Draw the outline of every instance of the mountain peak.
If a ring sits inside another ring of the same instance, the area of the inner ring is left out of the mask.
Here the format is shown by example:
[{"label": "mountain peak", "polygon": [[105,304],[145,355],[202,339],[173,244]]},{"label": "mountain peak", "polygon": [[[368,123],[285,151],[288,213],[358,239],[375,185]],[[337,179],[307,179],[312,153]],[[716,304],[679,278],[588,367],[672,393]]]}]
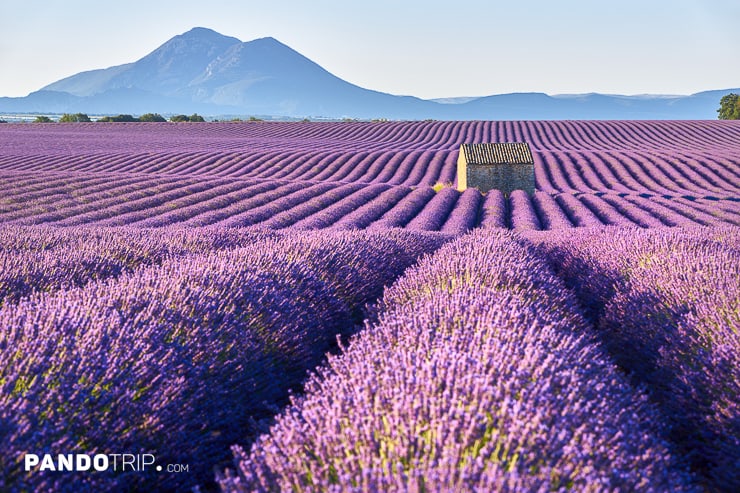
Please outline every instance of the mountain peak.
[{"label": "mountain peak", "polygon": [[188,31],[181,35],[213,35],[222,36],[221,34],[209,28],[198,26],[192,28]]},{"label": "mountain peak", "polygon": [[256,38],[251,42],[259,42],[272,44],[285,45],[275,38],[268,36],[266,37]]},{"label": "mountain peak", "polygon": [[201,53],[205,52],[213,55],[215,51],[221,52],[233,45],[241,43],[239,39],[223,35],[208,28],[196,27],[182,34],[174,36],[144,58],[150,57],[159,53],[173,51],[179,52],[183,51],[187,52],[200,51]]},{"label": "mountain peak", "polygon": [[271,48],[278,48],[287,49],[291,51],[296,51],[291,48],[275,38],[268,36],[254,39],[242,44],[249,45],[254,47]]},{"label": "mountain peak", "polygon": [[203,27],[195,27],[186,32],[176,36],[171,39],[176,39],[178,38],[190,41],[194,40],[211,41],[221,42],[226,41],[232,43],[232,44],[241,42],[239,39],[221,34],[211,29]]}]

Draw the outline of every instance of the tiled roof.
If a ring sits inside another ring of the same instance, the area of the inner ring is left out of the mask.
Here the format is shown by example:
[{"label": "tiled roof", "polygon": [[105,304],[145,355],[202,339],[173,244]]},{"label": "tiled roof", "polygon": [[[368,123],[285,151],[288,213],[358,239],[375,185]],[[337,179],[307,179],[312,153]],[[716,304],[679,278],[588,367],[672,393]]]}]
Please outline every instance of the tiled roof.
[{"label": "tiled roof", "polygon": [[467,164],[532,164],[534,161],[528,144],[521,142],[509,142],[505,143],[492,143],[462,144],[460,152],[464,153]]}]

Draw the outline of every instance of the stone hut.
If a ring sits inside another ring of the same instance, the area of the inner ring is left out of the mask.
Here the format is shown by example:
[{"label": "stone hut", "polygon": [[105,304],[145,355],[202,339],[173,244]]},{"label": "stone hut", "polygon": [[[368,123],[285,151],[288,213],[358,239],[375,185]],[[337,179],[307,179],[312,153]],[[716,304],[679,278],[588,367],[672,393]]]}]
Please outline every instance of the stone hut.
[{"label": "stone hut", "polygon": [[530,194],[534,193],[535,188],[534,167],[534,161],[528,144],[523,142],[509,142],[505,143],[493,143],[461,144],[457,165],[457,190],[462,191],[468,188],[476,188],[484,193],[492,189],[501,190],[506,196],[514,190],[523,190]]}]

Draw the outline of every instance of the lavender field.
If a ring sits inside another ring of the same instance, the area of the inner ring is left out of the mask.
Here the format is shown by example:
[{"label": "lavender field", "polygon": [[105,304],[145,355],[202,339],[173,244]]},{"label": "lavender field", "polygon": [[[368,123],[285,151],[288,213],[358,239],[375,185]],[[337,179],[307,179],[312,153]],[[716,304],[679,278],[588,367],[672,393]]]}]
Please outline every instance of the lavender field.
[{"label": "lavender field", "polygon": [[[157,227],[171,225],[317,229],[322,228],[354,229],[395,227],[456,233],[485,224],[499,224],[509,228],[545,230],[600,225],[651,227],[666,226],[740,224],[738,215],[740,126],[735,122],[609,122],[494,122],[214,123],[199,125],[156,123],[48,125],[4,125],[0,130],[0,220],[4,224],[30,225],[34,224]],[[454,185],[456,156],[461,142],[527,141],[534,152],[537,194],[502,201],[493,194],[483,200],[447,189],[441,197],[430,187]]]},{"label": "lavender field", "polygon": [[[568,121],[428,122],[321,122],[0,124],[0,444],[0,491],[687,491],[739,491],[740,477],[740,123],[731,121]],[[457,154],[462,142],[528,141],[535,160],[536,193],[455,190]],[[154,469],[65,472],[24,468],[25,454],[124,454],[155,455],[157,463],[189,466],[177,474]]]}]

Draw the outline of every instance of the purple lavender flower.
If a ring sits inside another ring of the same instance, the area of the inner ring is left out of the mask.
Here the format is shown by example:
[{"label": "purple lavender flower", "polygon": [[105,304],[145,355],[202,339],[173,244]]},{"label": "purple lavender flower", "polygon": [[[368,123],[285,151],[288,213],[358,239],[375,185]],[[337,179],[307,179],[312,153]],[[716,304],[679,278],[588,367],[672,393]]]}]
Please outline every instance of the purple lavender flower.
[{"label": "purple lavender flower", "polygon": [[218,477],[223,491],[356,491],[422,490],[441,491],[554,490],[569,489],[691,491],[690,479],[675,465],[661,436],[659,416],[641,392],[634,390],[602,350],[572,295],[533,252],[508,234],[494,231],[464,236],[413,267],[385,293],[375,321],[307,382],[305,397],[297,400],[277,418],[276,424],[248,450],[234,446],[236,471],[228,471]]},{"label": "purple lavender flower", "polygon": [[702,476],[707,489],[714,491],[733,491],[740,487],[740,477],[737,466],[740,461],[740,357],[738,302],[740,298],[740,228],[703,228],[683,229],[597,229],[545,235],[541,233],[530,234],[540,245],[541,251],[568,285],[573,287],[612,356],[632,377],[634,382],[647,388],[652,399],[662,410],[663,418],[671,427],[671,439],[682,456],[686,457],[696,472]]}]

